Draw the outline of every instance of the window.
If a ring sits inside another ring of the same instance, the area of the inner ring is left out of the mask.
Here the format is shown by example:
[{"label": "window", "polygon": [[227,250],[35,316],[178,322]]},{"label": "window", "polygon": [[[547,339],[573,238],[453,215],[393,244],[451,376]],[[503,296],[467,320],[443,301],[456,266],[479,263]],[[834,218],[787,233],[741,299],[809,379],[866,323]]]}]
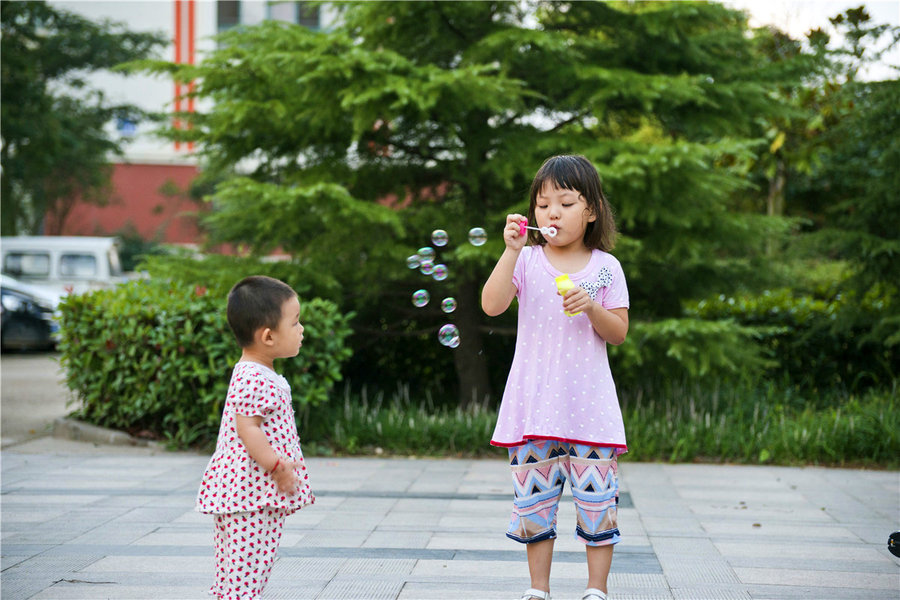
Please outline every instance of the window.
[{"label": "window", "polygon": [[49,253],[29,252],[10,252],[5,256],[3,267],[3,271],[13,276],[38,277],[47,277],[50,273],[50,258]]},{"label": "window", "polygon": [[218,0],[217,5],[217,28],[218,32],[222,32],[226,30],[234,27],[240,24],[241,10],[241,5],[240,0]]},{"label": "window", "polygon": [[297,23],[311,29],[319,30],[320,24],[319,5],[311,5],[306,2],[297,2],[297,13],[298,11]]},{"label": "window", "polygon": [[60,259],[60,276],[65,277],[88,278],[96,276],[98,273],[96,256],[89,254],[63,254]]},{"label": "window", "polygon": [[283,2],[279,1],[270,1],[268,8],[269,19],[278,20],[301,25],[316,30],[320,28],[320,22],[319,7],[306,2],[294,1]]}]

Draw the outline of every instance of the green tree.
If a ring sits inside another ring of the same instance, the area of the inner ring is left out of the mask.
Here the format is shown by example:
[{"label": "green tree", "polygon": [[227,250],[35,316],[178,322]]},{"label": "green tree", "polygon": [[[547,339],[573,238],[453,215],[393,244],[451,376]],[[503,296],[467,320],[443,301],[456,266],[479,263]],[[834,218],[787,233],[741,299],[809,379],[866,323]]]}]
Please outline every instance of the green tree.
[{"label": "green tree", "polygon": [[[320,33],[272,22],[220,36],[220,47],[196,67],[144,62],[142,68],[196,82],[195,96],[211,101],[211,110],[191,116],[194,126],[168,135],[197,142],[209,179],[221,181],[211,196],[215,209],[208,221],[214,241],[241,242],[260,253],[279,247],[292,252],[299,266],[315,265],[332,279],[321,287],[357,313],[354,363],[370,377],[421,377],[446,388],[456,383],[463,401],[481,398],[503,381],[506,357],[489,364],[487,357],[510,350],[509,337],[497,341],[513,317],[488,322],[479,309],[479,290],[501,249],[499,232],[507,212],[524,212],[529,181],[545,157],[559,153],[585,153],[599,168],[624,232],[617,252],[629,276],[636,336],[683,339],[694,357],[683,362],[692,371],[702,372],[717,353],[695,360],[716,340],[735,339],[721,365],[738,371],[755,359],[747,330],[721,323],[711,327],[682,317],[681,301],[765,278],[763,240],[786,229],[785,223],[747,209],[747,172],[761,143],[760,122],[792,110],[771,92],[774,85],[800,85],[802,70],[788,60],[775,64],[758,49],[743,14],[716,4],[689,2],[552,2],[530,5],[507,2],[369,2],[340,4],[341,20],[335,31]],[[408,296],[422,281],[401,265],[439,226],[457,243],[440,253],[452,268],[441,292],[459,299],[452,318],[461,330],[461,344],[450,357],[432,339],[442,316],[437,309],[416,310]],[[459,242],[476,225],[485,226],[492,238],[480,250]],[[396,211],[381,205],[397,198]]]},{"label": "green tree", "polygon": [[97,23],[40,2],[3,2],[0,6],[0,71],[2,75],[2,107],[0,111],[2,126],[2,175],[0,187],[2,202],[2,235],[41,233],[42,222],[49,209],[63,214],[76,194],[89,201],[103,201],[109,179],[108,156],[120,149],[102,128],[113,118],[123,118],[136,121],[142,113],[135,106],[108,103],[100,91],[88,89],[85,77],[87,73],[146,56],[164,40],[158,35],[132,32],[109,22]]}]

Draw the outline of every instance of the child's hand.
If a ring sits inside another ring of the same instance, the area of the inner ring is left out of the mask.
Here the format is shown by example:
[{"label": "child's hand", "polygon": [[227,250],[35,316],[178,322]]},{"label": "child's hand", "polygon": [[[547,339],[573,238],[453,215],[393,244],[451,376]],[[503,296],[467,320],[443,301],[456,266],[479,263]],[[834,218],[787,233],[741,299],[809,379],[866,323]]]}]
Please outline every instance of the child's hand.
[{"label": "child's hand", "polygon": [[299,479],[295,472],[295,470],[299,465],[293,461],[282,458],[276,469],[273,471],[272,476],[276,484],[279,493],[287,495],[293,495],[298,491],[299,483]]},{"label": "child's hand", "polygon": [[563,310],[568,313],[573,314],[581,312],[588,312],[593,304],[593,300],[585,289],[579,286],[575,287],[567,291],[563,298]]},{"label": "child's hand", "polygon": [[506,246],[511,249],[517,251],[523,248],[527,240],[527,233],[525,236],[521,235],[521,223],[527,220],[524,216],[517,214],[508,214],[506,220],[506,225],[503,231],[503,236]]}]

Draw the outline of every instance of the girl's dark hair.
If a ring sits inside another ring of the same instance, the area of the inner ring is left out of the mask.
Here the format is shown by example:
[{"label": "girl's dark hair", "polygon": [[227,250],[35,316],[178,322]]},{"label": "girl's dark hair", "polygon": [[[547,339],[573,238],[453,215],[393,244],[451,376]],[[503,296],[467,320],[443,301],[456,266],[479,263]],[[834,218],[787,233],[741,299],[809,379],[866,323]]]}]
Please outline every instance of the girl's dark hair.
[{"label": "girl's dark hair", "polygon": [[[612,208],[602,190],[599,174],[591,162],[582,155],[558,155],[546,160],[535,175],[530,192],[530,200],[527,218],[530,224],[536,224],[535,209],[537,197],[544,185],[548,182],[557,188],[576,191],[585,199],[588,211],[596,217],[595,221],[588,223],[583,238],[584,245],[589,249],[597,249],[608,252],[614,248],[617,232]],[[547,240],[538,231],[528,230],[528,241],[532,244],[543,245]]]},{"label": "girl's dark hair", "polygon": [[266,276],[250,276],[239,281],[228,294],[226,315],[228,323],[240,346],[244,348],[252,345],[255,332],[266,327],[273,329],[278,327],[282,314],[282,307],[285,302],[296,296],[294,290],[282,281]]}]

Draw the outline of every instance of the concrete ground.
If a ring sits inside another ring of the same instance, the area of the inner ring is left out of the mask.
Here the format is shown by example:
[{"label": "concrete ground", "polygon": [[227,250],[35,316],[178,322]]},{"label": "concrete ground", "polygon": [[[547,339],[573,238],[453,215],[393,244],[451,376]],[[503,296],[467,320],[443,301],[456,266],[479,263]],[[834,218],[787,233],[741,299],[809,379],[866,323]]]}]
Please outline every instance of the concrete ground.
[{"label": "concrete ground", "polygon": [[[622,505],[619,512],[623,541],[616,547],[609,587],[615,600],[656,599],[880,599],[900,597],[900,560],[886,551],[888,533],[898,529],[900,500],[897,472],[801,468],[649,464],[621,462]],[[523,547],[504,537],[511,502],[507,466],[499,460],[438,460],[395,458],[309,458],[309,466],[317,503],[288,518],[281,551],[264,598],[315,599],[514,599],[529,585]],[[203,599],[213,577],[212,518],[193,512],[193,500],[207,456],[43,438],[2,451],[2,599]],[[554,599],[580,598],[587,579],[583,547],[571,537],[576,522],[570,497],[562,499],[552,579]]]},{"label": "concrete ground", "polygon": [[[886,550],[887,535],[900,528],[900,474],[896,472],[841,469],[635,463],[620,463],[621,501],[619,515],[623,541],[616,547],[610,581],[611,600],[664,599],[900,599],[900,560]],[[81,442],[37,433],[55,430],[45,416],[33,420],[35,431],[20,438],[9,434],[34,416],[20,410],[6,414],[11,397],[35,402],[38,392],[16,396],[6,377],[28,382],[26,367],[15,368],[3,357],[3,435],[0,534],[2,560],[0,590],[3,599],[203,599],[214,575],[212,518],[193,512],[194,496],[208,456],[189,453],[171,453],[157,448],[108,445],[119,438],[86,428],[56,426],[59,436],[79,435]],[[504,536],[511,505],[510,473],[502,460],[441,460],[398,458],[308,458],[316,503],[288,518],[280,553],[264,599],[516,599],[529,586],[524,548]],[[551,588],[555,600],[580,598],[587,580],[583,547],[572,537],[576,518],[568,492],[561,505]]]}]

